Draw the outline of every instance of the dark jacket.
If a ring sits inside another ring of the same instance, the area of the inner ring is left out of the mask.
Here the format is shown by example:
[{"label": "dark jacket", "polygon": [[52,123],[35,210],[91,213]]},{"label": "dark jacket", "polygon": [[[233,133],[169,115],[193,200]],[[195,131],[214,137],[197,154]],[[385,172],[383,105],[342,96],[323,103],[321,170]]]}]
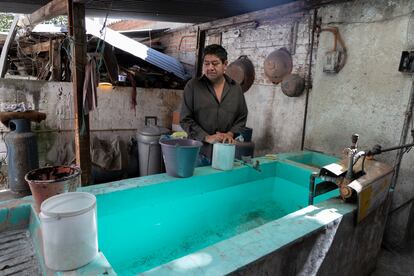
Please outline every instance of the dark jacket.
[{"label": "dark jacket", "polygon": [[239,133],[241,128],[245,126],[247,118],[248,112],[243,92],[240,86],[236,82],[225,75],[225,84],[223,90],[221,102],[217,100],[213,86],[207,77],[203,76],[199,78],[193,78],[185,85],[180,117],[180,122],[182,127],[188,134],[190,138],[203,141],[206,136],[214,134],[217,132],[226,132]]}]

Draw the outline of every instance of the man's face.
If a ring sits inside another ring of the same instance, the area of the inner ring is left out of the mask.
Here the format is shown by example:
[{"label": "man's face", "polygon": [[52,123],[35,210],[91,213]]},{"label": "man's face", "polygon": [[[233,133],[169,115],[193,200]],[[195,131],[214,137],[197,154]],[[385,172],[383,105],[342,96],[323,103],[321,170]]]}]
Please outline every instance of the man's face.
[{"label": "man's face", "polygon": [[227,60],[223,63],[220,58],[215,55],[206,54],[204,58],[203,65],[203,73],[210,81],[215,82],[218,80],[220,80],[223,76],[227,67]]}]

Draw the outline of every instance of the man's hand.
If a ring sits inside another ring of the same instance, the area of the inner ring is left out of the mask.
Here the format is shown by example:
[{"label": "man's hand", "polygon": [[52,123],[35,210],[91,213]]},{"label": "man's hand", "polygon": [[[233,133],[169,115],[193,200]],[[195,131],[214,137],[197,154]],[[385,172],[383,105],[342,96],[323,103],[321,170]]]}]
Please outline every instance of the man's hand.
[{"label": "man's hand", "polygon": [[232,132],[223,133],[217,132],[216,135],[220,135],[221,141],[222,143],[226,143],[227,142],[231,144],[235,143],[235,140],[233,139],[234,135]]},{"label": "man's hand", "polygon": [[226,143],[231,143],[231,144],[235,143],[235,140],[233,138],[234,134],[231,132],[223,133],[219,132],[215,132],[217,133],[213,135],[209,135],[205,137],[205,141],[208,143],[212,144],[217,142]]},{"label": "man's hand", "polygon": [[223,139],[221,135],[219,134],[215,134],[213,135],[209,135],[205,137],[205,142],[212,144],[217,142],[221,142]]}]

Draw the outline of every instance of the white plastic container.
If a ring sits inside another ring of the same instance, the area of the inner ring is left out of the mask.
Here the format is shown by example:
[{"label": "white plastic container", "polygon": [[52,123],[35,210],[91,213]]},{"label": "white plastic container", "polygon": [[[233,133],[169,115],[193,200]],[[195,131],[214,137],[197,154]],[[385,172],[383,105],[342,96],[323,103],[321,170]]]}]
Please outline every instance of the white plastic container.
[{"label": "white plastic container", "polygon": [[235,151],[236,147],[235,144],[217,143],[216,142],[213,146],[212,166],[213,168],[226,171],[227,170],[232,170],[233,168],[234,161],[235,155]]},{"label": "white plastic container", "polygon": [[70,270],[74,270],[87,264],[93,260],[98,254],[96,207],[96,197],[90,193],[80,192],[73,192],[57,195],[49,198],[42,203],[40,217],[42,233],[45,263],[48,268],[59,271]]}]

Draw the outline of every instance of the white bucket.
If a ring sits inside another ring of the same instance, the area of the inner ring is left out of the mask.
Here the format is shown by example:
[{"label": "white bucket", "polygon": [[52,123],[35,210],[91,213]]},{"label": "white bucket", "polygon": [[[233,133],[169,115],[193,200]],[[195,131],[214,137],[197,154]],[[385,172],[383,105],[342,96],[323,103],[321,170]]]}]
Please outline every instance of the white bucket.
[{"label": "white bucket", "polygon": [[43,241],[43,247],[46,266],[50,269],[60,271],[76,269],[87,264],[95,258],[98,253],[97,230],[96,207],[96,197],[90,193],[80,192],[72,192],[54,196],[44,201],[41,205],[41,210],[40,217]]},{"label": "white bucket", "polygon": [[217,143],[216,142],[213,146],[212,166],[213,168],[226,171],[227,170],[232,170],[233,168],[234,161],[235,155],[235,151],[236,147],[235,144]]}]

